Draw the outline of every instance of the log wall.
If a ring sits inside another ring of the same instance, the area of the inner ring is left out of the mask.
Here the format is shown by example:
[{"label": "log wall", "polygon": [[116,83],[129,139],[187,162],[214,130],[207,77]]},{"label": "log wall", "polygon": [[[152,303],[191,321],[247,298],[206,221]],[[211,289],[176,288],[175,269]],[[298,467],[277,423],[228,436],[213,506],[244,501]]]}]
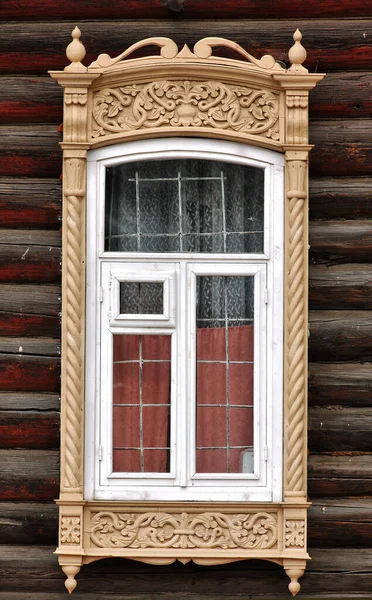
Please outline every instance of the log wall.
[{"label": "log wall", "polygon": [[[0,600],[61,600],[66,597],[62,575],[53,555],[57,534],[57,510],[52,500],[58,496],[60,293],[61,162],[59,125],[62,119],[62,90],[46,74],[47,69],[62,69],[67,62],[63,55],[73,27],[79,22],[90,61],[102,50],[115,54],[141,38],[159,35],[172,37],[180,46],[208,35],[232,38],[257,56],[268,52],[285,61],[295,27],[302,29],[304,46],[308,49],[307,68],[328,74],[311,95],[311,142],[317,144],[311,155],[310,254],[309,425],[309,494],[312,501],[309,518],[309,541],[312,558],[302,582],[302,599],[371,599],[372,581],[372,445],[372,192],[370,175],[372,159],[371,72],[372,1],[368,0],[309,0],[264,2],[256,0],[187,0],[173,3],[181,12],[168,10],[168,0],[9,0],[1,4],[2,34],[0,38],[0,494]],[[85,600],[148,600],[188,600],[275,599],[288,597],[286,577],[280,567],[254,561],[210,568],[190,564],[155,567],[123,560],[108,560],[83,567],[75,596]]]}]

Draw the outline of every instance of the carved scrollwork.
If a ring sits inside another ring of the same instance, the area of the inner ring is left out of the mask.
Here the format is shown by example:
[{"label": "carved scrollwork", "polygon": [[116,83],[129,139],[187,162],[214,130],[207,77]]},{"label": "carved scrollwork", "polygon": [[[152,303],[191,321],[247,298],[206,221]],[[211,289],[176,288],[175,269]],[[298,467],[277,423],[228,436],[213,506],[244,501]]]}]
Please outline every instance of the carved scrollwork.
[{"label": "carved scrollwork", "polygon": [[248,550],[253,549],[268,549],[277,545],[277,515],[273,513],[226,514],[214,512],[208,512],[196,514],[182,513],[175,514],[151,512],[139,514],[128,513],[100,512],[93,515],[91,521],[91,540],[97,547],[132,548],[177,548],[181,549],[198,548],[217,548],[224,549],[239,548]]},{"label": "carved scrollwork", "polygon": [[79,516],[62,516],[61,519],[61,542],[69,544],[80,544],[81,532],[81,520]]},{"label": "carved scrollwork", "polygon": [[285,547],[304,547],[305,539],[305,522],[302,520],[287,520],[285,530]]},{"label": "carved scrollwork", "polygon": [[201,127],[224,130],[231,130],[269,138],[275,141],[279,140],[279,95],[265,90],[257,90],[242,86],[229,86],[221,82],[209,81],[205,82],[189,81],[158,81],[140,85],[131,85],[115,88],[104,88],[95,94],[93,108],[93,139],[112,134],[150,128],[171,127]]}]

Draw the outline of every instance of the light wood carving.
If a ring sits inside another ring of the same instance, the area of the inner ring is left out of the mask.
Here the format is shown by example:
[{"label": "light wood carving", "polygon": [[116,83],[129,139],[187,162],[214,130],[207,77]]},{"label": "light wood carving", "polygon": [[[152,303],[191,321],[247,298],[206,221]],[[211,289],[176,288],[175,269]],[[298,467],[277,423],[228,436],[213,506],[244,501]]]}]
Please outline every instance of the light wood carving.
[{"label": "light wood carving", "polygon": [[[60,532],[58,553],[69,593],[76,588],[76,576],[82,564],[111,556],[121,556],[154,564],[169,564],[177,560],[185,563],[191,560],[205,565],[226,563],[244,558],[262,558],[283,565],[290,579],[289,589],[294,596],[300,589],[299,580],[306,566],[306,511],[307,345],[308,151],[308,93],[324,75],[309,74],[303,65],[306,55],[298,29],[294,35],[294,44],[289,51],[290,66],[285,70],[271,55],[257,59],[232,41],[210,37],[199,41],[191,51],[186,45],[180,51],[174,41],[167,38],[150,38],[138,42],[115,58],[103,53],[88,68],[81,63],[86,53],[76,27],[66,53],[70,63],[64,71],[50,73],[64,88],[64,159],[62,371]],[[143,503],[85,501],[83,489],[85,296],[86,153],[89,149],[130,140],[173,135],[214,137],[263,146],[284,153],[286,168],[285,203],[284,422],[283,503]],[[130,58],[134,51],[150,45],[159,47],[160,55]],[[212,53],[215,46],[226,47],[236,52],[237,59],[220,58]]]}]

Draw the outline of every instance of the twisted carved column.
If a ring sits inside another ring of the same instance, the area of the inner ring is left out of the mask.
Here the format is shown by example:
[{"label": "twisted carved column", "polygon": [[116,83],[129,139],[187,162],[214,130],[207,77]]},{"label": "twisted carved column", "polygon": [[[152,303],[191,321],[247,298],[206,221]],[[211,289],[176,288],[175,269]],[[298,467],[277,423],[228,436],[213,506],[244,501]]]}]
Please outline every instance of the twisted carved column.
[{"label": "twisted carved column", "polygon": [[64,246],[63,266],[64,294],[64,305],[66,309],[63,315],[62,325],[63,339],[62,397],[63,401],[62,411],[64,422],[64,426],[62,430],[63,439],[62,448],[63,452],[61,468],[61,492],[83,494],[83,468],[82,459],[84,388],[84,334],[85,300],[85,164],[85,158],[66,158],[64,166]]},{"label": "twisted carved column", "polygon": [[286,220],[287,236],[286,261],[286,281],[285,288],[286,296],[285,329],[286,336],[285,395],[286,458],[285,481],[285,496],[296,497],[305,497],[306,483],[306,405],[307,397],[306,392],[307,370],[307,285],[306,281],[307,267],[307,188],[306,181],[307,167],[307,152],[289,152],[287,166]]}]

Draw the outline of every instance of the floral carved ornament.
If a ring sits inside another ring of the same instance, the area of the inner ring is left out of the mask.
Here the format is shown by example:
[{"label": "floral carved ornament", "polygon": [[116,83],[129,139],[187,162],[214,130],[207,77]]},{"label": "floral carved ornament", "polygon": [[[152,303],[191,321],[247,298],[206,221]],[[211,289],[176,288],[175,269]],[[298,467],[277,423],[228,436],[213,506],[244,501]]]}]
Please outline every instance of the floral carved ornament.
[{"label": "floral carved ornament", "polygon": [[185,512],[177,514],[161,513],[156,512],[139,514],[100,512],[93,515],[91,521],[91,541],[99,547],[134,548],[178,548],[182,549],[195,548],[220,548],[265,549],[274,547],[277,543],[277,517],[275,513],[232,514],[230,515],[212,512],[196,514],[189,514]]},{"label": "floral carved ornament", "polygon": [[214,129],[229,129],[255,135],[262,135],[275,141],[279,140],[279,96],[269,91],[253,89],[241,86],[231,86],[215,81],[200,82],[194,81],[159,81],[140,85],[135,84],[114,88],[105,88],[94,94],[93,115],[93,139],[114,133],[137,130],[143,128],[157,128],[166,126],[177,127],[210,127]]}]

